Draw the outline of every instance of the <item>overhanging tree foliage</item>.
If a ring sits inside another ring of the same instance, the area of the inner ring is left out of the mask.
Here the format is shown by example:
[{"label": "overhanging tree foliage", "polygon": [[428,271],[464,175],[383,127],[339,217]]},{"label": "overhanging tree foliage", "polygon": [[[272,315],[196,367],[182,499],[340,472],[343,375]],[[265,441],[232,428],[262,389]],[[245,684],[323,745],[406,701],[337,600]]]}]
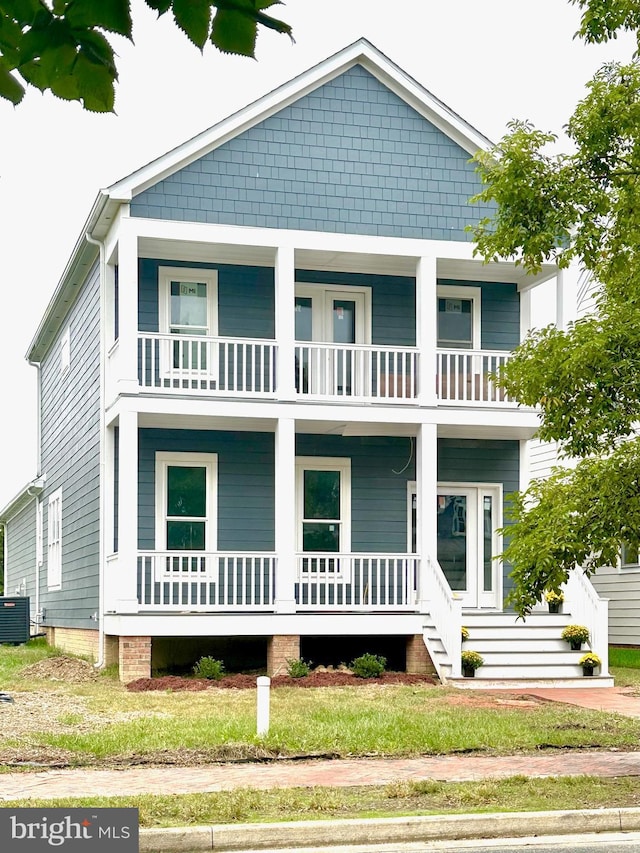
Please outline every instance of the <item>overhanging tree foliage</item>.
[{"label": "overhanging tree foliage", "polygon": [[[533,482],[526,493],[516,495],[503,559],[513,565],[514,590],[508,598],[522,616],[529,612],[547,588],[557,589],[573,567],[583,566],[588,573],[617,561],[622,541],[640,541],[640,440],[636,432],[640,411],[640,70],[637,55],[627,64],[608,63],[596,74],[566,127],[573,148],[570,154],[548,154],[554,135],[538,131],[526,122],[513,122],[506,137],[490,152],[477,155],[477,165],[484,187],[475,200],[499,204],[494,218],[482,220],[474,230],[478,253],[488,260],[512,257],[532,272],[551,259],[562,268],[577,260],[600,285],[597,316],[576,321],[566,332],[550,326],[533,334],[519,347],[503,373],[502,383],[509,394],[523,404],[539,406],[541,414],[540,438],[559,442],[561,453],[578,461],[572,467],[558,470],[547,480]],[[584,10],[579,34],[588,42],[605,42],[621,30],[635,30],[640,41],[640,0],[571,0]]]},{"label": "overhanging tree foliage", "polygon": [[[118,77],[114,50],[107,36],[112,33],[132,40],[131,0],[0,0],[0,96],[17,105],[25,95],[25,83],[43,91],[49,89],[61,99],[80,101],[88,111],[112,112],[115,98],[114,85]],[[289,25],[265,12],[270,7],[281,4],[281,0],[144,0],[159,16],[171,11],[177,25],[194,45],[202,50],[208,41],[223,52],[254,57],[258,28],[263,27],[292,36]]]}]

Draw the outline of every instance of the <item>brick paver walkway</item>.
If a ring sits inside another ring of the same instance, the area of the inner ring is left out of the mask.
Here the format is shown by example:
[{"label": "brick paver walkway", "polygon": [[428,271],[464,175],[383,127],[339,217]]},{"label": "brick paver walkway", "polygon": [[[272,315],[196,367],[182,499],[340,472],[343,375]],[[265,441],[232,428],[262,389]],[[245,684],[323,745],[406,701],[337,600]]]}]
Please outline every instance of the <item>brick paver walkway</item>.
[{"label": "brick paver walkway", "polygon": [[[175,794],[229,790],[238,787],[266,788],[305,786],[332,786],[379,785],[401,780],[433,779],[447,781],[474,780],[522,775],[536,777],[565,775],[640,776],[640,752],[613,751],[573,752],[500,756],[457,755],[391,759],[376,759],[283,761],[264,764],[225,764],[182,768],[178,767],[127,768],[122,770],[102,770],[82,769],[0,774],[0,801],[27,798],[56,798],[86,795],[105,796],[166,792]],[[566,702],[593,709],[604,710],[640,717],[640,697],[635,697],[618,688],[568,689],[551,688],[519,691],[550,701]]]}]

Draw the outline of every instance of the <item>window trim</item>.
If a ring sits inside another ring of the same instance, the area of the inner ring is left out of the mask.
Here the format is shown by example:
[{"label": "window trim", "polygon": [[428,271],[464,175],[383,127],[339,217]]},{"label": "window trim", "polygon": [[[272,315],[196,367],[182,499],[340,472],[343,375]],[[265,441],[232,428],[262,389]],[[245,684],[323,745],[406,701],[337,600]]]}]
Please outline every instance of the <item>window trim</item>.
[{"label": "window trim", "polygon": [[620,548],[620,553],[618,563],[618,568],[621,573],[634,573],[640,572],[640,544],[638,547],[638,557],[639,559],[634,562],[623,562],[624,550],[625,541],[622,541]]},{"label": "window trim", "polygon": [[156,551],[167,551],[166,531],[167,472],[169,467],[204,467],[207,471],[205,543],[204,552],[213,552],[217,551],[218,520],[217,485],[218,458],[217,453],[172,452],[156,451],[155,458],[155,535]]},{"label": "window trim", "polygon": [[345,554],[351,554],[351,457],[324,457],[300,456],[295,459],[296,475],[296,552],[301,555],[309,555],[315,552],[303,552],[304,493],[304,472],[308,470],[315,471],[340,470],[340,501],[341,525],[340,548],[338,553]]},{"label": "window trim", "polygon": [[207,300],[207,337],[218,337],[218,274],[217,270],[205,268],[160,266],[158,270],[159,296],[159,329],[161,333],[169,334],[171,313],[170,306],[170,282],[176,280],[193,283],[206,283],[208,295]]},{"label": "window trim", "polygon": [[[481,304],[482,288],[476,286],[452,285],[438,284],[436,291],[436,345],[438,349],[459,349],[455,346],[441,347],[438,346],[439,337],[437,328],[438,316],[439,312],[438,307],[437,300],[441,298],[460,299],[472,300],[472,345],[471,350],[481,350]],[[463,347],[459,351],[465,351]]]},{"label": "window trim", "polygon": [[[47,520],[47,590],[59,590],[62,586],[62,548],[63,544],[62,527],[62,488],[58,488],[48,497]],[[57,533],[56,537],[52,538],[52,531]]]}]

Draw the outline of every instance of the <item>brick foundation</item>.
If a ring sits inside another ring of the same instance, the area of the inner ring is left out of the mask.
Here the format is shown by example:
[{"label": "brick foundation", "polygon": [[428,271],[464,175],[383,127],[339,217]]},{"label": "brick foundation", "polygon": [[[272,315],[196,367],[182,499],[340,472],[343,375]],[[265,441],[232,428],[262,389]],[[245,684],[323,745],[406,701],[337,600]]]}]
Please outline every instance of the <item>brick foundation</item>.
[{"label": "brick foundation", "polygon": [[99,655],[99,632],[95,629],[91,629],[56,627],[46,627],[46,634],[47,644],[68,653],[88,658],[97,662]]},{"label": "brick foundation", "polygon": [[115,664],[119,664],[119,637],[110,635],[105,635],[104,640],[104,666],[111,666]]},{"label": "brick foundation", "polygon": [[141,678],[151,678],[151,637],[125,636],[119,636],[119,680],[125,683]]},{"label": "brick foundation", "polygon": [[297,635],[276,635],[268,639],[267,646],[267,672],[269,676],[287,673],[287,660],[295,660],[300,658],[300,637]]},{"label": "brick foundation", "polygon": [[436,671],[424,642],[422,634],[412,635],[407,637],[406,646],[406,672],[414,674],[427,674],[437,677]]}]

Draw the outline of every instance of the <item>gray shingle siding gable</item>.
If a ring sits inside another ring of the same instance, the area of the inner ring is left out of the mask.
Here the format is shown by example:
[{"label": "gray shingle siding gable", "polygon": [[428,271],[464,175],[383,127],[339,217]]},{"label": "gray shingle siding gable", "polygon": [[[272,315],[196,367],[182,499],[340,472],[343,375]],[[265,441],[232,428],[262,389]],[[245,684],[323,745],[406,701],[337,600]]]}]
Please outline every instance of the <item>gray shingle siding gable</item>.
[{"label": "gray shingle siding gable", "polygon": [[[41,370],[41,467],[47,481],[42,497],[44,505],[44,565],[41,601],[46,610],[46,623],[62,627],[96,627],[89,617],[98,607],[99,563],[99,499],[100,355],[99,268],[97,262],[89,273],[63,327],[43,360]],[[48,497],[62,487],[62,589],[55,591],[47,591]],[[60,345],[66,327],[70,329],[71,358],[69,370],[64,374],[60,369]]]},{"label": "gray shingle siding gable", "polygon": [[8,559],[5,567],[4,594],[11,597],[24,579],[26,582],[24,593],[30,597],[30,616],[32,620],[35,614],[36,554],[36,501],[32,500],[5,524],[5,536]]},{"label": "gray shingle siding gable", "polygon": [[132,216],[211,223],[362,234],[450,240],[470,240],[464,226],[488,214],[491,208],[467,202],[481,187],[468,153],[360,66],[356,66],[133,198],[131,205]]}]

